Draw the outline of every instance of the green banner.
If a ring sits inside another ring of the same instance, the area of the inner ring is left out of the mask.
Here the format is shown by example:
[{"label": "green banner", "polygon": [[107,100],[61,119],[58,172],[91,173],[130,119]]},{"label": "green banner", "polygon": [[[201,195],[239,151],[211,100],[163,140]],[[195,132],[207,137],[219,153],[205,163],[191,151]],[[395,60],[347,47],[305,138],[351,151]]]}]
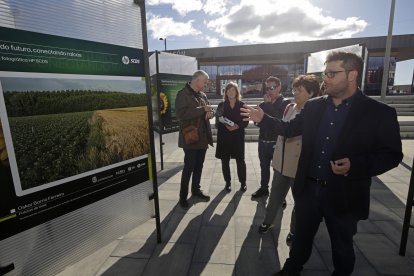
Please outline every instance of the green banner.
[{"label": "green banner", "polygon": [[0,27],[0,71],[28,72],[51,73],[77,74],[98,75],[125,76],[144,76],[144,66],[143,49],[138,49],[76,39],[12,29]]},{"label": "green banner", "polygon": [[191,80],[191,76],[187,75],[178,75],[172,74],[160,73],[158,74],[159,86],[159,106],[161,121],[161,129],[162,133],[174,132],[179,130],[179,126],[175,111],[175,102],[176,96],[179,91],[185,87],[186,83]]}]

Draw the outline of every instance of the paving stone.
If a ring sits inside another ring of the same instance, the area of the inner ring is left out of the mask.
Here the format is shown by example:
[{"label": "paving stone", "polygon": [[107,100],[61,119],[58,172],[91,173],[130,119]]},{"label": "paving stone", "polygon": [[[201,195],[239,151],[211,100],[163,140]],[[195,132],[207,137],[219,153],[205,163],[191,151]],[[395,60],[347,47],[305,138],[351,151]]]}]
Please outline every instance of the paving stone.
[{"label": "paving stone", "polygon": [[218,275],[223,276],[231,276],[235,275],[234,272],[234,265],[224,264],[199,263],[193,263],[191,266],[188,276],[216,276]]},{"label": "paving stone", "polygon": [[75,275],[90,276],[94,276],[100,270],[107,260],[111,253],[116,247],[119,244],[120,240],[116,240],[96,251],[92,254],[88,256],[80,261],[74,264],[69,266],[63,271],[55,276],[71,276]]},{"label": "paving stone", "polygon": [[191,214],[174,213],[171,218],[167,226],[162,230],[162,236],[163,242],[170,242],[191,243],[195,244],[197,241],[200,227],[201,227],[202,218],[201,214]]},{"label": "paving stone", "polygon": [[193,260],[195,262],[207,262],[211,263],[234,264],[235,262],[235,233],[234,227],[230,228],[223,226],[202,226],[199,235],[199,239],[195,249]]},{"label": "paving stone", "polygon": [[149,260],[147,265],[141,275],[187,275],[191,262],[192,257],[194,250],[194,245],[190,244],[172,243],[163,243],[157,245],[153,255]]},{"label": "paving stone", "polygon": [[385,235],[381,234],[368,234],[362,233],[355,237],[355,242],[360,250],[364,256],[375,268],[380,274],[399,275],[413,275],[414,267],[414,262],[407,258],[402,257],[398,255],[398,251],[397,246],[388,239]]},{"label": "paving stone", "polygon": [[107,260],[101,268],[96,275],[115,276],[123,275],[124,276],[136,276],[141,275],[147,263],[147,259],[135,259],[125,258],[111,257],[107,259]]},{"label": "paving stone", "polygon": [[248,247],[260,247],[264,248],[269,247],[275,247],[275,243],[273,238],[270,232],[261,235],[258,231],[259,226],[262,222],[262,218],[244,217],[235,217],[235,236],[236,246],[241,247],[239,246]]},{"label": "paving stone", "polygon": [[280,266],[275,248],[254,247],[246,246],[238,247],[237,245],[236,249],[236,253],[237,257],[235,269],[235,275],[270,275],[280,270]]},{"label": "paving stone", "polygon": [[399,217],[393,212],[383,204],[377,200],[371,197],[370,212],[369,217],[372,221],[381,220],[379,221],[388,220],[399,220]]},{"label": "paving stone", "polygon": [[144,242],[132,240],[128,240],[122,239],[119,243],[112,253],[111,252],[111,257],[125,257],[139,259],[149,259],[151,256],[156,246],[156,243],[148,241],[149,242]]}]

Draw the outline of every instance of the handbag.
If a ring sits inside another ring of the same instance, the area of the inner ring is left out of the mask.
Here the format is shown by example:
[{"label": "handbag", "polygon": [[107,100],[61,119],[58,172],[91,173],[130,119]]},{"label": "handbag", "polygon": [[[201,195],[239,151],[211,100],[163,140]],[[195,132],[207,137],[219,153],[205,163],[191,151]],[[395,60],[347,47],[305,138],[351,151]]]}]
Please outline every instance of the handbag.
[{"label": "handbag", "polygon": [[185,144],[189,145],[190,144],[194,144],[198,142],[199,141],[198,126],[199,128],[200,119],[198,119],[197,124],[197,126],[191,125],[189,125],[183,128],[182,131],[182,132],[184,139]]}]

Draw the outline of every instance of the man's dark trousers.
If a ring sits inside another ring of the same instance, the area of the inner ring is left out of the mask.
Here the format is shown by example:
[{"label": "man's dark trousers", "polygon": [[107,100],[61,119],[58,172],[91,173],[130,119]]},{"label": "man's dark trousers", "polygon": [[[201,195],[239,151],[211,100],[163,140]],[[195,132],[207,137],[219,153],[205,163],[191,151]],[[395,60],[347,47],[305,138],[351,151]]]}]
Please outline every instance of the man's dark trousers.
[{"label": "man's dark trousers", "polygon": [[200,189],[200,183],[203,166],[207,149],[183,149],[185,154],[184,159],[184,167],[182,172],[180,192],[180,199],[186,200],[188,195],[188,188],[190,179],[192,174],[192,191]]},{"label": "man's dark trousers", "polygon": [[[336,214],[334,209],[327,198],[326,187],[312,180],[307,180],[305,191],[295,198],[296,224],[296,230],[289,256],[283,268],[284,272],[296,273],[300,272],[312,253],[312,246],[314,237],[317,231],[323,217],[329,233],[331,242],[333,261],[335,270],[332,275],[351,275],[355,262],[355,255],[353,247],[353,237],[357,231],[357,225],[358,219],[351,214],[344,214],[340,215]],[[332,186],[336,183],[331,183]]]},{"label": "man's dark trousers", "polygon": [[268,189],[270,177],[270,167],[273,156],[274,149],[276,142],[272,143],[267,143],[260,141],[259,140],[258,147],[258,151],[260,164],[261,172],[261,188],[266,189]]}]

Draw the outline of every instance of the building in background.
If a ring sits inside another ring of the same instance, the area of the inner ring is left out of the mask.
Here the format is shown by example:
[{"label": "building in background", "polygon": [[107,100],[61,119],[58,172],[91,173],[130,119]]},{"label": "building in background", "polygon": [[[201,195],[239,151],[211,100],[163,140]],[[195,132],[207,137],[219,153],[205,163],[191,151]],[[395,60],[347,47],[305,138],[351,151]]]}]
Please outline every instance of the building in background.
[{"label": "building in background", "polygon": [[[297,75],[305,73],[305,60],[308,55],[315,52],[357,44],[365,45],[369,53],[365,79],[365,93],[369,95],[380,95],[386,40],[386,36],[357,38],[311,41],[280,43],[206,48],[186,49],[168,52],[183,54],[197,58],[200,69],[204,70],[210,75],[210,82],[206,92],[212,97],[221,97],[225,84],[230,81],[238,83],[241,88],[241,92],[244,97],[259,97],[263,96],[262,84],[268,76],[273,75],[280,78],[283,86],[282,90],[286,96],[291,96],[291,83]],[[392,93],[396,63],[400,61],[414,59],[414,34],[393,36],[389,72],[389,93]]]}]

